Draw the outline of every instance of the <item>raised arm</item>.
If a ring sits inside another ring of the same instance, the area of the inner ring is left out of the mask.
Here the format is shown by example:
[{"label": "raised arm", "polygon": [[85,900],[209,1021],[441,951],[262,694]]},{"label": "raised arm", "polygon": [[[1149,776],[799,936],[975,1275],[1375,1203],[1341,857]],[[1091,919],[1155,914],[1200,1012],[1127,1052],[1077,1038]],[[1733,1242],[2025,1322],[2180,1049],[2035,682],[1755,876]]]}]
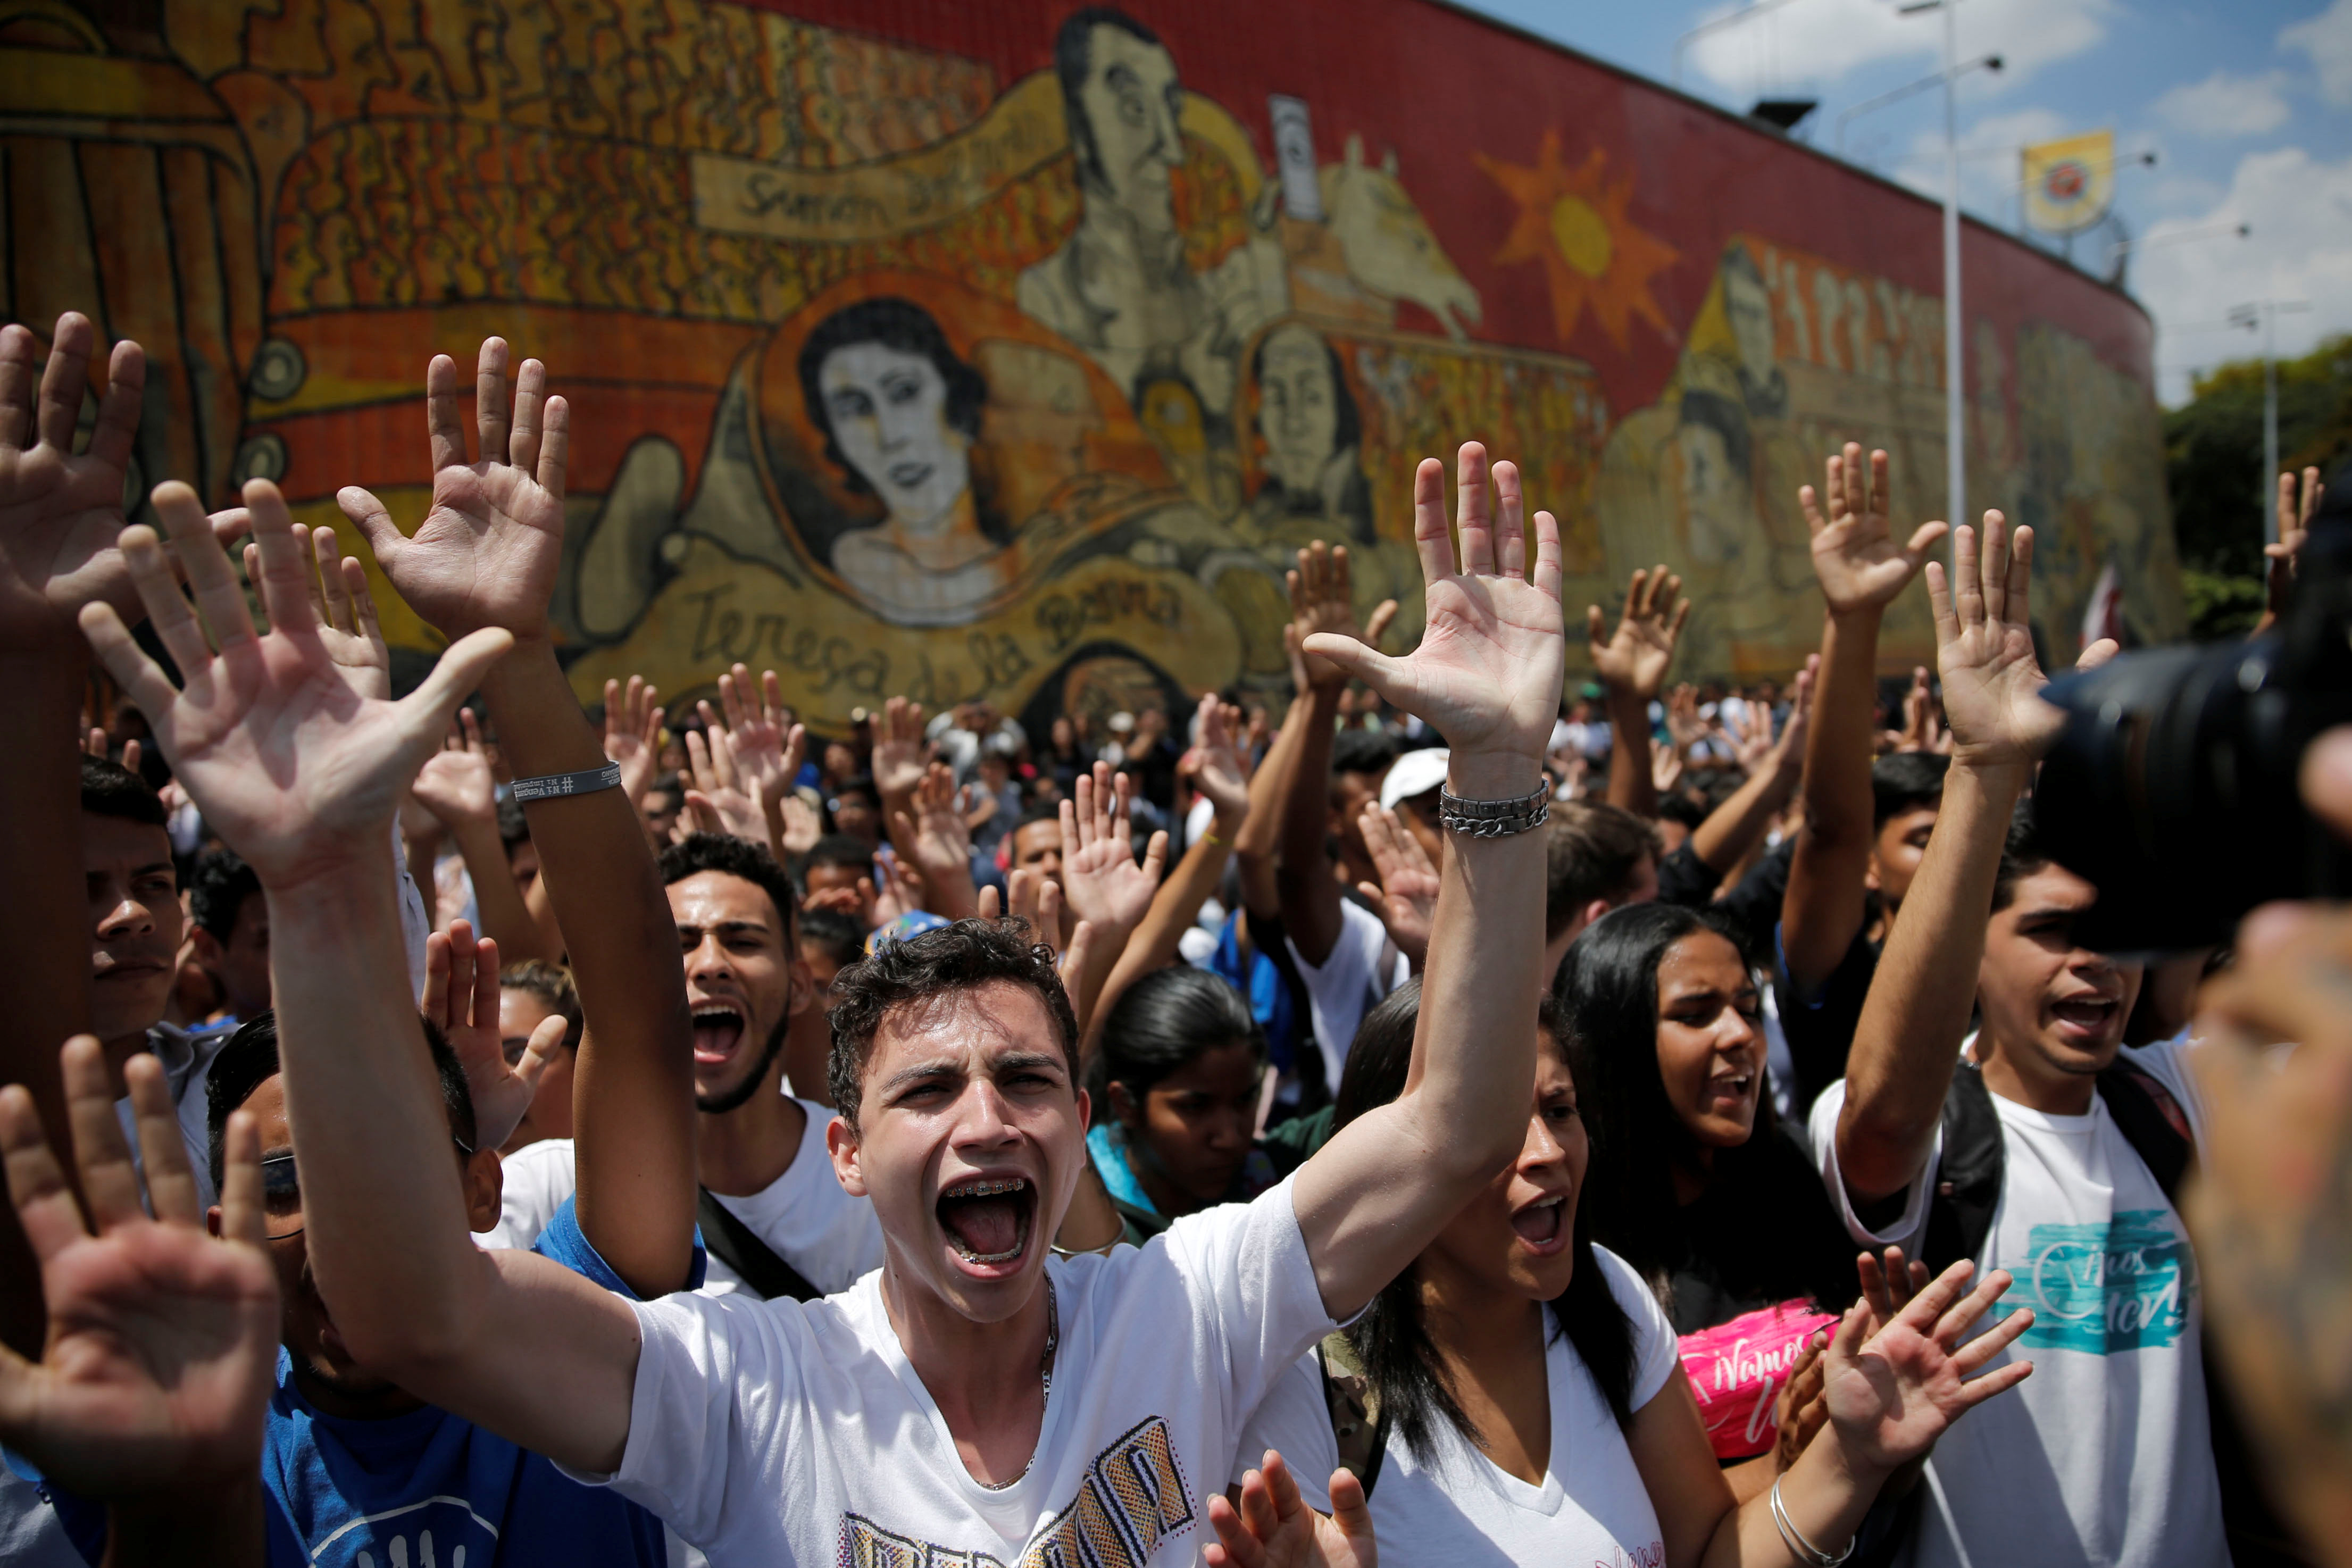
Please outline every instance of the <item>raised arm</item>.
[{"label": "raised arm", "polygon": [[1864,884],[1873,831],[1872,763],[1878,634],[1885,609],[1906,586],[1947,529],[1941,521],[1924,523],[1899,547],[1890,535],[1887,455],[1874,450],[1865,468],[1859,445],[1852,443],[1827,459],[1822,492],[1804,486],[1799,494],[1811,534],[1811,559],[1828,606],[1820,677],[1803,769],[1805,809],[1783,905],[1781,939],[1790,978],[1802,992],[1822,984],[1841,962],[1864,919]]},{"label": "raised arm", "polygon": [[1281,897],[1276,861],[1291,792],[1295,787],[1307,730],[1313,720],[1313,705],[1305,700],[1304,665],[1296,648],[1296,626],[1285,626],[1285,641],[1289,646],[1296,693],[1281,725],[1250,780],[1248,814],[1234,846],[1244,908],[1259,921],[1274,921],[1281,915]]},{"label": "raised arm", "polygon": [[1743,785],[1706,818],[1691,835],[1690,848],[1698,860],[1719,878],[1729,873],[1762,837],[1774,816],[1794,795],[1802,773],[1817,658],[1809,658],[1807,667],[1796,676],[1789,718],[1780,736],[1773,742]]},{"label": "raised arm", "polygon": [[[581,1231],[623,1279],[646,1296],[683,1288],[691,1264],[696,1171],[691,1081],[691,1033],[674,922],[643,827],[622,788],[560,795],[524,803],[545,887],[568,946],[586,1024],[572,1089]],[[477,384],[483,460],[466,464],[454,363],[439,355],[428,373],[428,408],[434,429],[435,508],[413,537],[403,537],[373,497],[347,489],[341,500],[368,534],[393,584],[423,618],[454,640],[487,627],[509,634],[514,650],[489,670],[481,685],[506,757],[518,780],[597,772],[608,765],[602,737],[589,723],[557,663],[546,614],[562,550],[568,421],[563,400],[545,396],[542,367],[526,360],[517,379],[511,429],[507,420],[506,344],[493,338],[483,344]]]},{"label": "raised arm", "polygon": [[[1445,857],[1411,1066],[1402,1096],[1349,1124],[1297,1173],[1293,1200],[1327,1310],[1344,1321],[1371,1299],[1517,1152],[1533,1068],[1543,939],[1546,863],[1539,841],[1521,832],[1494,838],[1455,835]],[[1385,700],[1432,723],[1451,747],[1448,790],[1466,802],[1510,803],[1513,827],[1540,828],[1549,799],[1540,764],[1565,674],[1559,525],[1549,510],[1536,513],[1533,582],[1528,582],[1523,506],[1517,467],[1506,461],[1489,470],[1484,447],[1472,442],[1460,448],[1457,475],[1460,567],[1449,541],[1441,464],[1425,458],[1415,474],[1415,534],[1426,589],[1423,637],[1411,657],[1394,659],[1348,636],[1311,636],[1305,649],[1366,680]]]},{"label": "raised arm", "polygon": [[634,1319],[621,1300],[548,1259],[516,1252],[483,1253],[470,1241],[446,1113],[407,982],[388,829],[398,792],[438,742],[460,698],[514,642],[505,629],[472,629],[455,642],[415,693],[399,703],[360,696],[338,675],[316,635],[284,504],[274,487],[257,479],[246,488],[260,550],[268,635],[255,635],[241,587],[185,485],[161,486],[154,503],[187,565],[203,620],[175,589],[151,530],[126,530],[122,549],[160,639],[185,680],[177,691],[107,605],[86,608],[82,629],[142,710],[190,797],[256,870],[270,904],[273,974],[289,1121],[303,1131],[299,1146],[310,1268],[356,1356],[422,1398],[481,1422],[520,1444],[584,1468],[612,1468],[625,1438],[636,1342]]},{"label": "raised arm", "polygon": [[[1926,1163],[1973,1006],[2000,855],[2016,801],[2029,782],[2034,759],[2056,739],[2063,715],[2038,695],[2046,682],[2034,654],[2028,611],[2033,532],[2021,526],[2011,544],[2000,512],[1987,512],[1980,552],[1975,531],[1962,527],[1956,541],[1954,583],[1948,586],[1940,563],[1927,566],[1946,707],[1956,745],[1937,827],[1885,948],[1862,1012],[1847,1066],[1847,1093],[1836,1132],[1839,1167],[1858,1206],[1884,1199],[1908,1188]],[[2084,654],[2085,668],[2113,654],[2113,644],[2101,642]]]},{"label": "raised arm", "polygon": [[1379,605],[1360,633],[1354,618],[1349,556],[1344,546],[1328,550],[1318,540],[1311,548],[1299,551],[1288,584],[1305,684],[1297,701],[1308,707],[1281,814],[1277,884],[1285,931],[1303,961],[1318,967],[1328,960],[1342,929],[1339,884],[1332,878],[1326,850],[1330,821],[1329,773],[1339,697],[1346,689],[1353,667],[1318,650],[1339,639],[1375,648],[1397,610],[1393,599]]},{"label": "raised arm", "polygon": [[1661,565],[1633,572],[1617,628],[1609,633],[1601,607],[1592,605],[1588,611],[1589,652],[1597,676],[1602,680],[1613,740],[1607,800],[1648,820],[1657,815],[1657,788],[1651,769],[1651,732],[1647,707],[1662,689],[1681,630],[1691,610],[1687,599],[1676,605],[1682,581]]},{"label": "raised arm", "polygon": [[1090,777],[1083,774],[1076,781],[1075,798],[1060,804],[1062,893],[1075,921],[1089,926],[1089,940],[1083,950],[1074,938],[1064,960],[1065,979],[1083,1034],[1089,1026],[1114,966],[1150,911],[1160,885],[1168,843],[1165,831],[1154,832],[1140,863],[1135,858],[1130,824],[1131,779],[1097,761]]}]

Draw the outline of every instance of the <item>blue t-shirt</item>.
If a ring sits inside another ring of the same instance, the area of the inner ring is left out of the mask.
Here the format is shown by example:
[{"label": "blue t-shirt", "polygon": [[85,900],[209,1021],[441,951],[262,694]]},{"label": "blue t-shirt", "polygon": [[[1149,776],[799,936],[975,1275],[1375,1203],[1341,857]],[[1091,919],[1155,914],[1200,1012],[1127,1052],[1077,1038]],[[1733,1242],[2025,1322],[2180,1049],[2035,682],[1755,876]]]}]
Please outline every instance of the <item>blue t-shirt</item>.
[{"label": "blue t-shirt", "polygon": [[[504,1565],[546,1564],[552,1568],[661,1568],[667,1558],[663,1528],[656,1516],[605,1488],[584,1486],[562,1475],[551,1462],[449,1412],[429,1406],[384,1419],[344,1419],[320,1413],[298,1392],[289,1354],[280,1350],[277,1388],[267,1416],[262,1460],[270,1568],[500,1568]],[[582,1237],[568,1199],[532,1248],[619,1294],[634,1295]],[[103,1508],[47,1487],[68,1533],[94,1563],[104,1540]],[[700,1286],[707,1263],[698,1232],[689,1289]]]}]

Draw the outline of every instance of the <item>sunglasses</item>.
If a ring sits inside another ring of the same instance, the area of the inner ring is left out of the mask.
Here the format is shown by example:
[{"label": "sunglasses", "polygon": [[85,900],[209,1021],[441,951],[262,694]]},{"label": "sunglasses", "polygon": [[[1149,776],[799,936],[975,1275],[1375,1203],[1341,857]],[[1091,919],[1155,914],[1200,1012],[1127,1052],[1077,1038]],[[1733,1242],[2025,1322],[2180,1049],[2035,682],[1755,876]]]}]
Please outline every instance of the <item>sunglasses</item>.
[{"label": "sunglasses", "polygon": [[[301,1192],[294,1151],[287,1150],[264,1156],[259,1163],[262,1180],[262,1204],[266,1236],[269,1240],[287,1239],[303,1232]],[[464,1141],[452,1135],[451,1142],[469,1159],[477,1151]]]}]

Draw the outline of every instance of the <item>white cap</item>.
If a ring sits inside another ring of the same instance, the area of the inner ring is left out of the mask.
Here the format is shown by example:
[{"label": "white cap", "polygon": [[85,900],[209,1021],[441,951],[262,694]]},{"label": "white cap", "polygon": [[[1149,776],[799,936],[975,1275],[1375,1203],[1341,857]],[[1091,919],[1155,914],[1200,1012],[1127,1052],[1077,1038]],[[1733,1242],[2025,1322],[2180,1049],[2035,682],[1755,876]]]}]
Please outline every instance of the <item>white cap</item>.
[{"label": "white cap", "polygon": [[1385,775],[1380,792],[1380,803],[1383,808],[1393,809],[1400,802],[1414,798],[1441,786],[1445,782],[1450,765],[1450,752],[1444,748],[1412,750],[1403,752]]}]

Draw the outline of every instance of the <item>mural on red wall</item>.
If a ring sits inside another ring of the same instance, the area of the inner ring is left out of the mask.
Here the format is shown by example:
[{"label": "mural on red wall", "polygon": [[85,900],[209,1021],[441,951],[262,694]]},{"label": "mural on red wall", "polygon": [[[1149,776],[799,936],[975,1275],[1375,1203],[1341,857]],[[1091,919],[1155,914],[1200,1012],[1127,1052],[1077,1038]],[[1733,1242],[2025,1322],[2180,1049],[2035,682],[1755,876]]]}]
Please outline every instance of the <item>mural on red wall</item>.
[{"label": "mural on red wall", "polygon": [[[773,668],[818,729],[900,690],[935,704],[983,696],[1008,711],[1229,687],[1284,690],[1282,568],[1306,541],[1346,542],[1364,603],[1398,596],[1402,638],[1419,624],[1408,500],[1413,462],[1474,437],[1524,465],[1529,493],[1565,520],[1572,600],[1609,600],[1635,564],[1672,563],[1696,597],[1687,674],[1782,674],[1817,641],[1819,613],[1794,494],[1834,442],[1855,438],[1895,452],[1900,510],[1925,517],[1941,505],[1944,363],[1932,209],[1759,131],[1421,0],[1204,0],[1112,8],[806,0],[777,8],[657,0],[544,7],[507,0],[163,0],[101,26],[65,0],[29,0],[0,25],[10,316],[40,329],[68,305],[148,345],[172,418],[147,421],[140,477],[185,477],[215,495],[265,474],[365,557],[331,500],[338,485],[368,485],[411,527],[425,508],[422,365],[495,331],[545,363],[575,408],[573,500],[558,617],[579,689],[635,671],[689,696],[732,659]],[[2137,637],[2177,636],[2181,623],[2143,318],[2129,302],[1997,236],[1970,231],[1970,498],[2040,527],[2047,636],[2060,653],[2102,569],[2115,568]],[[1891,662],[1928,647],[1924,597],[1890,623]],[[432,634],[394,609],[394,640],[428,649]]]}]

